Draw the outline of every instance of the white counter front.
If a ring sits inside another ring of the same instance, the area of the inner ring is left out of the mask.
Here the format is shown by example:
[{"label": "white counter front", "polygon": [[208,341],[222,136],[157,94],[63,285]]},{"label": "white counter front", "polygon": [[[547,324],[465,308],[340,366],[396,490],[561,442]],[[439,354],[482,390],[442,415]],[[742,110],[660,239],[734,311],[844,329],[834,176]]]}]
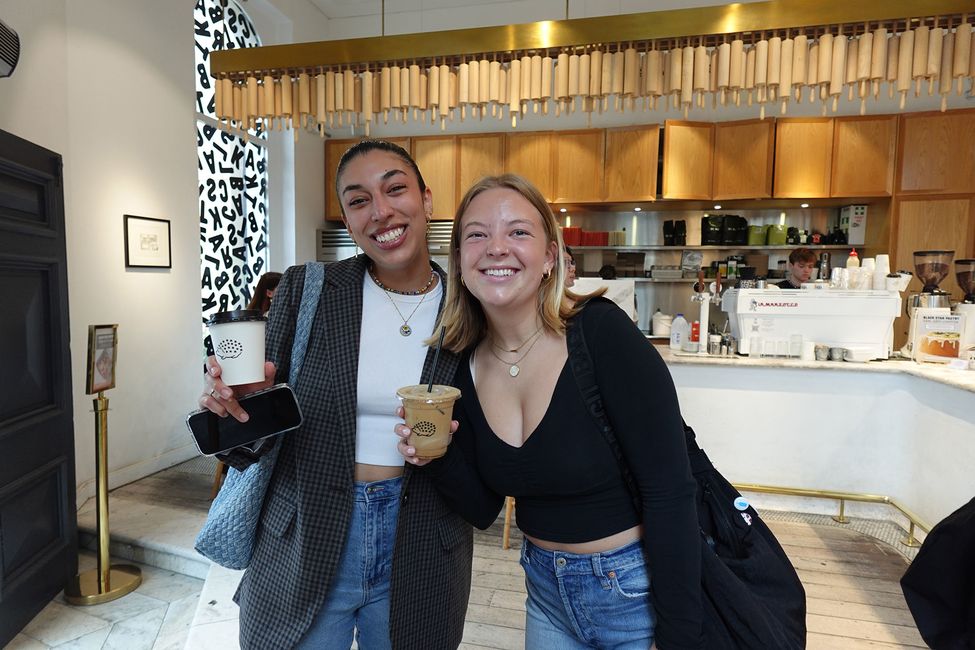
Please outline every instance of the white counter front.
[{"label": "white counter front", "polygon": [[806,362],[780,359],[720,358],[675,354],[665,347],[657,346],[675,380],[685,420],[695,429],[700,443],[723,474],[734,482],[890,496],[931,526],[975,496],[975,371],[961,371],[903,361],[858,363],[840,362]]}]

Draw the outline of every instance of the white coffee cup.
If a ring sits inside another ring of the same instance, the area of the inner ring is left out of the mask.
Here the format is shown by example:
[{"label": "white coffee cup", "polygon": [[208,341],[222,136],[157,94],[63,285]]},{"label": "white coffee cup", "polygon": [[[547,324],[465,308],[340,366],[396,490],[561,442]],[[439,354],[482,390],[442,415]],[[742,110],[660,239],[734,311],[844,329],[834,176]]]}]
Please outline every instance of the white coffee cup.
[{"label": "white coffee cup", "polygon": [[812,341],[803,341],[801,351],[801,360],[806,361],[813,361],[816,359],[815,354],[816,343]]},{"label": "white coffee cup", "polygon": [[265,379],[264,367],[265,359],[265,318],[260,310],[236,310],[215,313],[208,322],[215,355],[221,367],[221,379],[228,385],[238,385],[259,382]]}]

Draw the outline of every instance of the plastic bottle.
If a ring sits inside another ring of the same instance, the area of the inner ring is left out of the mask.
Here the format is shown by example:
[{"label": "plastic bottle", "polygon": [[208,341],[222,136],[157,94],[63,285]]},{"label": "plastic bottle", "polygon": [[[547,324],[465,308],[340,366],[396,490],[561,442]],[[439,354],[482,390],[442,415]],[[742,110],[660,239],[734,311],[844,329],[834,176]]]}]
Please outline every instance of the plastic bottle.
[{"label": "plastic bottle", "polygon": [[671,325],[670,344],[670,349],[680,351],[683,341],[688,337],[690,327],[687,321],[684,317],[682,313],[678,313],[674,318]]},{"label": "plastic bottle", "polygon": [[686,352],[697,353],[700,348],[700,322],[695,320],[690,324],[688,334],[688,335],[682,338],[681,349]]},{"label": "plastic bottle", "polygon": [[855,249],[852,249],[847,260],[846,267],[847,269],[860,267],[860,260],[858,255]]}]

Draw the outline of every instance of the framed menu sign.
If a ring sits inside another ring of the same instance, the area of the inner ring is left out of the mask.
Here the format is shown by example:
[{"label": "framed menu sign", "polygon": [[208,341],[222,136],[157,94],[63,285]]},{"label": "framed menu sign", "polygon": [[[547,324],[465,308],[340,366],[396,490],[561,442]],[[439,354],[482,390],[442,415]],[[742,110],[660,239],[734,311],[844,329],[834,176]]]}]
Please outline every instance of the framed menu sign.
[{"label": "framed menu sign", "polygon": [[952,314],[946,309],[936,309],[920,308],[915,311],[914,317],[915,321],[912,342],[912,349],[916,361],[946,363],[959,356],[961,340],[965,316],[960,314]]},{"label": "framed menu sign", "polygon": [[117,324],[106,324],[104,325],[89,325],[86,382],[86,394],[94,394],[115,387],[116,356],[117,350]]}]

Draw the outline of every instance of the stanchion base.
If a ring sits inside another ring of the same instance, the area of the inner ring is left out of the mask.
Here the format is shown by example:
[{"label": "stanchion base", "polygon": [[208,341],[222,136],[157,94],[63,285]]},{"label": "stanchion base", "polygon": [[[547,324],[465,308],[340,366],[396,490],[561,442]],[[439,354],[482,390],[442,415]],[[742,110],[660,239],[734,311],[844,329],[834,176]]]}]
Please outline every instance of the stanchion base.
[{"label": "stanchion base", "polygon": [[130,565],[112,565],[110,569],[109,582],[109,589],[103,593],[99,591],[99,571],[95,569],[87,571],[71,578],[64,591],[65,600],[71,605],[97,605],[115,600],[135,590],[142,583],[141,571],[138,567]]}]

